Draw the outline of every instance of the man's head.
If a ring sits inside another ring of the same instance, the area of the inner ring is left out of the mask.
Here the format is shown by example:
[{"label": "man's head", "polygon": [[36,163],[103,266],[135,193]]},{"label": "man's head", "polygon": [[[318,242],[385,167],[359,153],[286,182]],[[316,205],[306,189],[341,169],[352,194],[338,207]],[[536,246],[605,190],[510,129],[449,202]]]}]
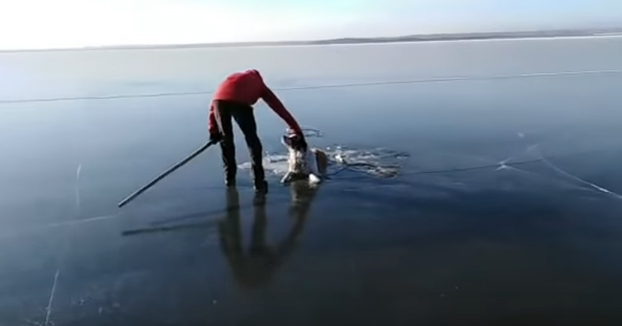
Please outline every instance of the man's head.
[{"label": "man's head", "polygon": [[253,74],[261,78],[262,78],[262,77],[258,70],[254,69],[249,69],[244,72],[247,73]]}]

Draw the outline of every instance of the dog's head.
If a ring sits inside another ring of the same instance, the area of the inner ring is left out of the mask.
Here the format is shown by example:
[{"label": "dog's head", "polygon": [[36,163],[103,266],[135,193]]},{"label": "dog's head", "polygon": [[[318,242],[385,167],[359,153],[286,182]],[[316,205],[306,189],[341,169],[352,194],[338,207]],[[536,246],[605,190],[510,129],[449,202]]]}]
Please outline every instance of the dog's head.
[{"label": "dog's head", "polygon": [[307,149],[307,145],[303,137],[295,134],[289,134],[284,136],[283,135],[282,141],[285,146],[288,150],[293,151],[306,152]]},{"label": "dog's head", "polygon": [[282,143],[288,150],[288,172],[286,176],[282,181],[286,182],[305,179],[309,178],[310,171],[306,159],[307,151],[308,149],[303,137],[290,133],[290,134],[282,137]]}]

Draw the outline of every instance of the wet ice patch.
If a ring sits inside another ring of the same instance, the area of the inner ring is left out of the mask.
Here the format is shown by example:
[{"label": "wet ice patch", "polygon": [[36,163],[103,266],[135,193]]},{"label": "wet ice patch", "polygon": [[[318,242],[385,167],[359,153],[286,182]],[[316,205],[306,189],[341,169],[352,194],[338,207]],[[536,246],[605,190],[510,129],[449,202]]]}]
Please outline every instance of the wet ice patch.
[{"label": "wet ice patch", "polygon": [[[335,147],[328,147],[323,149],[329,159],[328,171],[328,175],[331,176],[346,170],[364,173],[372,176],[384,178],[389,178],[397,176],[402,167],[403,161],[409,157],[408,153],[398,152],[382,148],[372,149],[363,149],[347,148],[340,145]],[[272,174],[278,176],[284,176],[288,170],[287,154],[285,153],[266,153],[263,159],[263,163],[266,173]],[[245,162],[239,165],[239,169],[250,170],[251,166],[251,162]]]},{"label": "wet ice patch", "polygon": [[[287,156],[286,154],[276,154],[266,153],[263,159],[263,163],[264,169],[267,173],[276,175],[281,176],[285,175],[288,169]],[[238,165],[239,168],[243,170],[251,170],[251,162],[245,162]]]},{"label": "wet ice patch", "polygon": [[381,148],[371,149],[355,149],[338,146],[333,149],[327,147],[327,154],[337,168],[352,170],[383,178],[388,178],[395,177],[399,172],[405,159],[410,156],[406,153],[393,151],[388,149]]},{"label": "wet ice patch", "polygon": [[[351,148],[339,145],[337,145],[320,149],[325,152],[328,158],[327,174],[330,177],[346,170],[362,173],[381,178],[388,178],[395,177],[400,171],[405,159],[409,158],[409,154],[404,152],[399,152],[384,148],[364,149]],[[274,153],[265,153],[263,160],[263,165],[266,173],[282,177],[287,173],[289,168],[287,151],[284,147],[282,151]],[[311,128],[302,128],[303,133],[307,139],[312,138],[320,138],[324,136],[320,130]],[[251,170],[251,162],[245,162],[237,166],[243,170]],[[314,146],[312,141],[308,143],[313,148],[320,148]]]}]

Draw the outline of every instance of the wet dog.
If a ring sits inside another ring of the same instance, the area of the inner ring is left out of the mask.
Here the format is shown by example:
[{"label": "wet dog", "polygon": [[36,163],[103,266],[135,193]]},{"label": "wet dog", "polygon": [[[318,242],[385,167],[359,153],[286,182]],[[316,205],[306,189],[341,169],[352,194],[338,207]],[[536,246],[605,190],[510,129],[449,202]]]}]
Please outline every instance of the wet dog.
[{"label": "wet dog", "polygon": [[326,153],[321,150],[316,148],[310,149],[303,140],[302,138],[294,135],[285,135],[281,140],[283,144],[288,150],[288,170],[281,182],[285,184],[299,180],[308,180],[310,185],[318,185],[326,176],[328,161]]}]

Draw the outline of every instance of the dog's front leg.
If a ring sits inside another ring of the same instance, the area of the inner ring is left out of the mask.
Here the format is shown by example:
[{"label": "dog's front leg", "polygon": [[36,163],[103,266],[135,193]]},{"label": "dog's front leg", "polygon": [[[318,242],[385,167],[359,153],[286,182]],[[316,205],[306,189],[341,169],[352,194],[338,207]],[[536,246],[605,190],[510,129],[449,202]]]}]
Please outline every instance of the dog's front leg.
[{"label": "dog's front leg", "polygon": [[321,178],[312,173],[310,173],[309,176],[309,183],[315,185],[319,184],[321,182]]},{"label": "dog's front leg", "polygon": [[283,184],[287,184],[291,181],[292,175],[291,171],[288,171],[283,177],[281,180],[282,185]]}]

